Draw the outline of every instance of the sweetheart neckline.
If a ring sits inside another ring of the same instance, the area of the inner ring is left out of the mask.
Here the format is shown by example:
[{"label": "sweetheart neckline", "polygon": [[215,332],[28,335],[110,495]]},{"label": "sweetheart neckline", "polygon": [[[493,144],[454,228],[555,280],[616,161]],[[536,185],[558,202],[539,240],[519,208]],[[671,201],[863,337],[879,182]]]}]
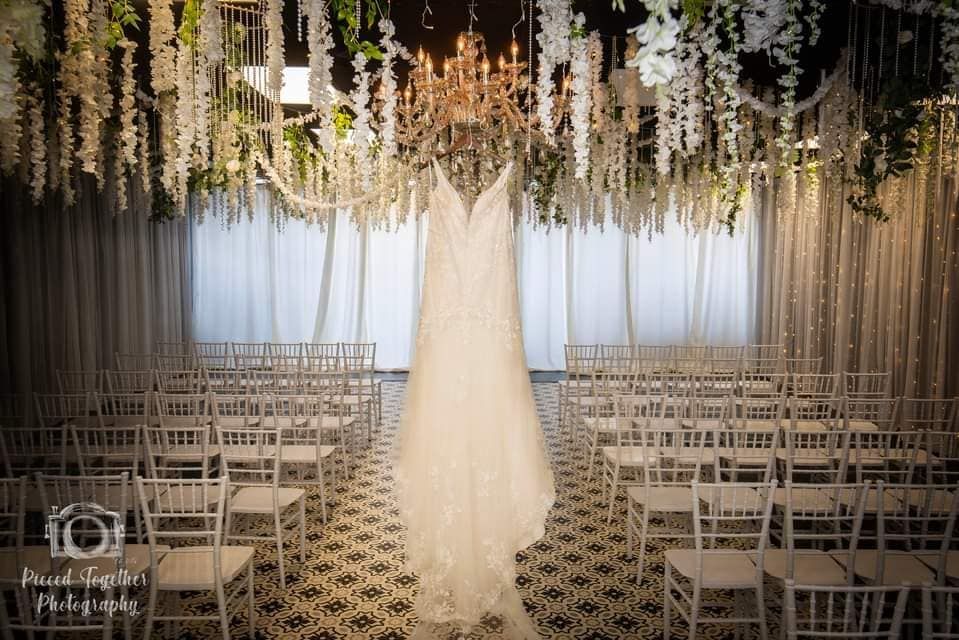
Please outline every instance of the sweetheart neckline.
[{"label": "sweetheart neckline", "polygon": [[471,223],[478,206],[483,199],[502,188],[505,179],[509,174],[513,166],[513,161],[509,160],[494,183],[478,195],[471,208],[468,211],[459,191],[452,186],[435,157],[432,161],[435,169],[442,182],[446,187],[456,198],[461,213],[466,216],[466,224]]}]

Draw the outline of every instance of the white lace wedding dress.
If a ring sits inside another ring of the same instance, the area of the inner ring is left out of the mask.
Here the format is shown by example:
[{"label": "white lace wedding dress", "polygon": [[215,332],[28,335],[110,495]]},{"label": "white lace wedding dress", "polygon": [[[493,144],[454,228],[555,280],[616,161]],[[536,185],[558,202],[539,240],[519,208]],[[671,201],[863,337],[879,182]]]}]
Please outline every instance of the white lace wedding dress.
[{"label": "white lace wedding dress", "polygon": [[501,617],[507,638],[539,638],[515,587],[515,554],[543,536],[545,518],[555,499],[552,471],[548,462],[525,359],[519,314],[512,231],[506,183],[511,166],[507,166],[494,185],[480,195],[469,215],[459,195],[434,162],[438,182],[431,199],[425,279],[417,341],[402,418],[395,471],[401,516],[407,527],[406,555],[409,569],[420,578],[416,609],[420,622],[413,638],[439,637],[444,624],[462,630],[477,624],[487,612]]}]

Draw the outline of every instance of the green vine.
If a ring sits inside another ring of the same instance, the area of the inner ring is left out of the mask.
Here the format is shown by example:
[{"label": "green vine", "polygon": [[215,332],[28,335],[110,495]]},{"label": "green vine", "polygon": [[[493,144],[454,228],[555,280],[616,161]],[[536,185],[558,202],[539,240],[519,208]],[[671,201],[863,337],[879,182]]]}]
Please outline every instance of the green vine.
[{"label": "green vine", "polygon": [[178,36],[183,43],[190,48],[195,48],[196,44],[194,34],[197,32],[202,11],[200,1],[198,0],[186,0],[181,18],[181,23],[178,32]]},{"label": "green vine", "polygon": [[[338,26],[351,57],[361,50],[368,60],[383,60],[383,53],[376,44],[368,40],[362,39],[361,32],[363,26],[359,24],[357,20],[355,3],[351,0],[331,0],[331,5]],[[364,14],[366,18],[365,29],[371,29],[382,14],[377,0],[365,0],[365,9]]]},{"label": "green vine", "polygon": [[883,222],[889,220],[890,216],[879,203],[878,188],[887,178],[899,177],[913,169],[918,158],[931,150],[932,126],[926,109],[917,97],[927,92],[922,89],[926,86],[918,80],[895,77],[885,85],[877,103],[867,116],[864,130],[868,132],[868,137],[863,141],[859,160],[851,180],[857,191],[847,197],[847,201],[854,211],[860,214]]},{"label": "green vine", "polygon": [[127,27],[131,28],[135,30],[139,30],[140,18],[130,0],[110,0],[110,20],[107,25],[105,39],[104,43],[107,49],[112,50],[125,38],[125,31]]}]

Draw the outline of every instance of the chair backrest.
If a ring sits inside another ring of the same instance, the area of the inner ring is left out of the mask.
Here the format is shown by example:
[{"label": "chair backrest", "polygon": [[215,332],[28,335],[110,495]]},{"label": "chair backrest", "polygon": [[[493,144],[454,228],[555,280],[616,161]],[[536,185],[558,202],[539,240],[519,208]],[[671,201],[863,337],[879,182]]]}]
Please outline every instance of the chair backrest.
[{"label": "chair backrest", "polygon": [[66,469],[67,452],[69,447],[69,439],[66,423],[58,426],[20,427],[0,429],[0,455],[2,455],[4,471],[9,478],[24,475],[31,475],[38,472],[49,473],[64,473]]},{"label": "chair backrest", "polygon": [[783,372],[783,360],[784,356],[782,344],[751,344],[746,346],[743,357],[743,371],[766,375]]},{"label": "chair backrest", "polygon": [[198,426],[168,427],[162,426],[148,427],[143,430],[144,448],[148,474],[151,478],[160,479],[180,478],[192,474],[206,479],[210,465],[211,430],[208,425]]},{"label": "chair backrest", "polygon": [[785,372],[787,375],[800,374],[820,374],[822,366],[822,357],[816,358],[787,358],[784,360],[785,366]]},{"label": "chair backrest", "polygon": [[311,369],[302,371],[298,375],[298,385],[296,393],[302,395],[333,395],[341,397],[345,394],[347,381],[346,372],[334,369]]},{"label": "chair backrest", "polygon": [[59,392],[62,394],[80,394],[98,392],[103,392],[103,372],[100,370],[61,370],[57,369],[56,374]]},{"label": "chair backrest", "polygon": [[180,371],[194,369],[196,364],[195,357],[191,354],[184,354],[176,353],[168,354],[160,353],[155,355],[155,365],[158,370],[163,371]]},{"label": "chair backrest", "polygon": [[159,393],[197,393],[201,392],[203,385],[203,379],[201,376],[201,370],[196,369],[176,370],[164,370],[160,369],[155,372],[156,376],[156,388]]},{"label": "chair backrest", "polygon": [[[25,526],[26,476],[11,478],[0,478],[0,547],[7,548],[22,548],[24,544],[25,532]],[[13,575],[19,582],[19,577],[23,575],[22,568],[18,566],[18,570]],[[14,554],[16,560],[20,561],[19,554]],[[0,575],[0,585],[4,577]]]},{"label": "chair backrest", "polygon": [[959,481],[959,440],[955,432],[935,431],[925,431],[921,439],[920,448],[914,460],[915,468],[909,475],[913,482],[956,486]]},{"label": "chair backrest", "polygon": [[[206,479],[152,479],[136,478],[136,486],[148,540],[151,548],[151,563],[152,575],[157,575],[157,564],[165,549],[160,544],[170,546],[168,553],[176,553],[178,549],[189,549],[198,539],[206,546],[214,546],[214,563],[217,563],[223,531],[223,521],[227,483],[226,478]],[[215,569],[212,573],[215,578],[222,574]]]},{"label": "chair backrest", "polygon": [[783,396],[786,392],[786,374],[772,372],[768,373],[760,373],[744,369],[740,376],[739,383],[742,397],[778,397]]},{"label": "chair backrest", "polygon": [[727,420],[731,428],[736,429],[756,428],[763,429],[772,429],[779,428],[784,414],[784,398],[779,397],[746,397],[733,400],[730,404],[730,414]]},{"label": "chair backrest", "polygon": [[0,394],[0,429],[5,428],[17,428],[26,426],[27,408],[25,398],[22,394]]},{"label": "chair backrest", "polygon": [[845,430],[849,428],[845,410],[845,399],[841,397],[814,397],[810,398],[791,396],[787,400],[789,420],[789,428],[793,430],[803,430],[804,424],[813,423],[819,423],[823,428],[831,430]]},{"label": "chair backrest", "polygon": [[269,348],[268,343],[261,342],[251,343],[232,343],[233,365],[236,370],[249,369],[266,369],[269,363]]},{"label": "chair backrest", "polygon": [[726,372],[706,372],[694,374],[692,384],[692,395],[695,397],[710,397],[717,398],[728,397],[734,395],[738,387],[738,374],[734,371]]},{"label": "chair backrest", "polygon": [[707,432],[701,430],[653,428],[642,430],[640,440],[643,457],[644,486],[648,488],[663,487],[689,487],[691,482],[701,479],[701,475]]},{"label": "chair backrest", "polygon": [[143,454],[142,426],[99,426],[82,428],[70,427],[69,431],[76,454],[81,475],[105,475],[126,473],[132,478],[140,473],[140,465]]},{"label": "chair backrest", "polygon": [[791,375],[789,379],[789,393],[794,396],[811,398],[816,397],[833,397],[842,395],[839,374],[805,374],[797,373]]},{"label": "chair backrest", "polygon": [[639,361],[639,366],[642,370],[651,372],[664,371],[668,371],[673,369],[673,347],[670,345],[636,345],[635,348],[636,355]]},{"label": "chair backrest", "polygon": [[92,398],[92,404],[97,416],[97,424],[101,427],[112,426],[130,426],[139,425],[144,426],[150,424],[152,419],[151,402],[152,392],[135,392],[131,393],[119,393],[95,394]]},{"label": "chair backrest", "polygon": [[847,419],[851,424],[851,428],[856,428],[856,423],[867,423],[881,431],[891,431],[898,428],[899,398],[853,396],[845,398],[844,403],[845,414]]},{"label": "chair backrest", "polygon": [[708,368],[708,347],[704,345],[674,345],[672,354],[673,358],[673,366],[676,371],[692,374],[699,372],[705,372]]},{"label": "chair backrest", "polygon": [[275,493],[278,489],[280,476],[280,450],[283,432],[283,428],[257,429],[247,429],[215,427],[216,437],[223,468],[231,487],[258,486],[271,486]]},{"label": "chair backrest", "polygon": [[633,345],[613,344],[601,344],[599,347],[599,355],[597,367],[605,371],[631,371],[635,369],[636,361],[635,348]]},{"label": "chair backrest", "polygon": [[365,366],[372,369],[375,368],[376,342],[367,343],[341,342],[340,345],[340,356],[359,357],[365,359]]},{"label": "chair backrest", "polygon": [[909,591],[909,586],[797,586],[793,580],[787,580],[784,604],[785,633],[788,640],[837,639],[845,636],[859,640],[899,640]]},{"label": "chair backrest", "polygon": [[731,399],[727,397],[694,397],[687,399],[686,408],[685,424],[691,428],[712,430],[725,428]]},{"label": "chair backrest", "polygon": [[852,398],[887,398],[891,396],[891,372],[869,373],[853,373],[844,371],[842,393]]},{"label": "chair backrest", "polygon": [[304,358],[300,356],[275,354],[270,356],[270,366],[273,371],[300,371],[304,366]]},{"label": "chair backrest", "polygon": [[853,531],[854,545],[858,548],[874,547],[884,552],[875,554],[874,581],[883,585],[888,555],[900,550],[911,553],[922,552],[935,556],[933,560],[938,559],[937,576],[945,580],[946,554],[952,539],[959,500],[959,492],[945,490],[954,488],[940,485],[890,484],[881,481],[867,484],[865,491],[873,494],[863,503],[876,510],[875,529],[867,531],[864,524]]},{"label": "chair backrest", "polygon": [[282,343],[270,342],[268,345],[268,354],[272,360],[279,357],[288,358],[302,358],[305,354],[302,342],[288,343]]},{"label": "chair backrest", "polygon": [[303,348],[303,353],[306,360],[306,364],[309,368],[313,369],[322,367],[327,369],[331,364],[334,369],[339,366],[338,361],[341,351],[341,347],[340,343],[304,343]]},{"label": "chair backrest", "polygon": [[115,352],[114,357],[114,365],[116,371],[140,370],[149,370],[156,367],[156,359],[154,353],[125,353]]},{"label": "chair backrest", "polygon": [[297,393],[300,388],[300,373],[295,371],[284,371],[262,370],[253,369],[247,371],[247,390],[258,395],[291,394]]},{"label": "chair backrest", "polygon": [[247,389],[246,385],[241,377],[240,371],[232,369],[203,369],[204,391],[216,394],[224,393],[229,394],[237,394],[246,393]]},{"label": "chair backrest", "polygon": [[692,379],[689,373],[681,372],[647,371],[637,373],[633,384],[640,395],[653,396],[687,397],[691,395]]},{"label": "chair backrest", "polygon": [[912,476],[925,453],[922,449],[925,439],[925,434],[921,432],[897,431],[862,431],[850,430],[850,461],[855,467],[857,482],[863,482],[869,480],[882,480],[888,483],[906,484],[912,482]]},{"label": "chair backrest", "polygon": [[827,429],[820,430],[786,429],[782,436],[785,442],[785,480],[812,482],[817,480],[831,484],[845,483],[850,453],[850,432],[846,430]]},{"label": "chair backrest", "polygon": [[922,636],[924,640],[959,640],[959,598],[959,587],[923,585],[922,590],[922,608],[923,630]]},{"label": "chair backrest", "polygon": [[153,369],[132,369],[110,370],[105,372],[106,384],[106,391],[109,393],[141,393],[154,390],[156,377]]},{"label": "chair backrest", "polygon": [[256,401],[259,397],[246,394],[237,394],[220,393],[212,395],[210,400],[213,426],[224,426],[248,428],[256,426],[259,422],[261,417],[261,407]]},{"label": "chair backrest", "polygon": [[75,421],[82,422],[87,422],[90,415],[90,396],[87,392],[77,394],[34,394],[35,410],[35,416],[41,426],[54,426]]},{"label": "chair backrest", "polygon": [[[43,513],[52,514],[72,505],[86,505],[95,504],[123,519],[133,504],[130,489],[131,476],[126,472],[108,475],[67,475],[37,474],[35,477],[43,505]],[[81,537],[78,524],[84,527],[84,531],[95,535],[102,533],[102,528],[91,520],[78,519],[74,524],[73,538],[78,541]],[[123,548],[110,551],[122,557]],[[97,535],[98,542],[108,542]],[[99,504],[106,501],[110,504]]]},{"label": "chair backrest", "polygon": [[[792,579],[795,574],[795,553],[804,550],[847,550],[847,567],[853,567],[855,549],[853,533],[861,524],[866,496],[865,485],[856,483],[825,483],[821,482],[797,483],[787,479],[785,483],[785,506],[782,536],[787,552],[785,579]],[[854,574],[851,570],[846,573],[851,585],[854,580]]]},{"label": "chair backrest", "polygon": [[942,399],[904,398],[901,401],[900,419],[901,427],[908,430],[956,431],[957,402],[957,398]]},{"label": "chair backrest", "polygon": [[197,426],[209,424],[211,415],[208,394],[197,393],[191,394],[178,394],[154,393],[156,415],[161,426]]},{"label": "chair backrest", "polygon": [[713,431],[714,455],[714,477],[717,481],[724,480],[738,481],[742,479],[752,479],[758,482],[769,482],[774,476],[776,457],[780,444],[780,428],[772,429],[730,429]]},{"label": "chair backrest", "polygon": [[230,354],[229,342],[195,342],[193,345],[194,355],[197,366],[204,368],[217,369],[229,368]]},{"label": "chair backrest", "polygon": [[691,482],[697,577],[701,583],[705,557],[711,555],[745,555],[754,562],[760,581],[763,575],[764,553],[768,543],[770,523],[773,505],[773,493],[777,482],[773,480],[768,482],[727,482],[709,483]]},{"label": "chair backrest", "polygon": [[727,360],[741,360],[745,352],[745,345],[713,345],[708,348],[708,357],[712,359]]}]

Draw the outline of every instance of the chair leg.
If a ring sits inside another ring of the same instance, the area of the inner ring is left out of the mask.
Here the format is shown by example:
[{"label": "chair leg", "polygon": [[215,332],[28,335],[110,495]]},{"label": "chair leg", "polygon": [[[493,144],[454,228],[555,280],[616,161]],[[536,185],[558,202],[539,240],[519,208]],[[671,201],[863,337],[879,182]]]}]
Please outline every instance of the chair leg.
[{"label": "chair leg", "polygon": [[143,640],[150,640],[156,612],[157,591],[153,579],[151,579],[148,597],[146,616],[144,624]]},{"label": "chair leg", "polygon": [[[305,514],[305,495],[300,497],[299,513],[300,521],[299,525],[300,551],[300,563],[306,563],[306,537]],[[322,492],[322,475],[321,477],[321,490]],[[324,510],[324,523],[325,521],[325,508]]]},{"label": "chair leg", "polygon": [[230,621],[230,617],[228,612],[224,589],[222,584],[218,584],[216,588],[216,592],[218,604],[218,608],[222,635],[222,640],[230,640],[229,625]]},{"label": "chair leg", "polygon": [[598,442],[598,434],[594,432],[592,436],[590,446],[587,463],[588,467],[587,476],[587,480],[591,479],[593,468],[595,461],[595,454]]},{"label": "chair leg", "polygon": [[761,640],[768,640],[768,630],[766,614],[766,609],[764,599],[764,587],[761,582],[757,587],[756,592],[757,606],[759,619],[760,633]]},{"label": "chair leg", "polygon": [[256,620],[254,586],[254,567],[252,558],[248,567],[248,595],[248,634],[249,640],[255,640],[255,628]]},{"label": "chair leg", "polygon": [[670,599],[671,567],[669,561],[665,559],[664,564],[664,586],[663,627],[663,636],[664,640],[670,640],[670,635],[671,603]]},{"label": "chair leg", "polygon": [[637,584],[641,583],[644,570],[645,560],[646,546],[648,531],[649,510],[647,506],[643,504],[643,511],[640,534],[639,559],[637,574]]},{"label": "chair leg", "polygon": [[[326,497],[325,486],[325,477],[322,466],[319,462],[316,471],[318,480],[321,505],[321,519],[324,524],[326,524],[327,520]],[[335,473],[335,468],[332,472]]]},{"label": "chair leg", "polygon": [[279,572],[281,589],[285,590],[286,588],[284,555],[283,544],[283,531],[280,516],[278,511],[274,511],[274,524],[278,558],[278,568]]},{"label": "chair leg", "polygon": [[608,510],[606,526],[611,525],[614,510],[616,502],[616,498],[618,490],[618,469],[616,469],[611,481]]},{"label": "chair leg", "polygon": [[699,584],[694,585],[690,615],[689,626],[689,640],[695,640],[701,604],[701,594]]}]

